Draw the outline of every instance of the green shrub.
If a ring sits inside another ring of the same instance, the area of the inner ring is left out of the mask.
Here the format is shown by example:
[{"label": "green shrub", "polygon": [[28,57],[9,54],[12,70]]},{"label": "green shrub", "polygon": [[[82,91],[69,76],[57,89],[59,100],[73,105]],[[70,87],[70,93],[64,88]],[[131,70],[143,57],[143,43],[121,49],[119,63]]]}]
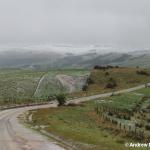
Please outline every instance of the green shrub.
[{"label": "green shrub", "polygon": [[148,130],[150,130],[150,125],[145,125],[145,129]]},{"label": "green shrub", "polygon": [[105,72],[105,76],[109,76],[110,75],[109,72]]},{"label": "green shrub", "polygon": [[83,84],[82,91],[87,91],[88,87],[88,85],[86,83],[84,86]]},{"label": "green shrub", "polygon": [[112,78],[111,77],[108,81],[107,85],[106,83],[106,88],[111,88],[112,89],[116,87],[117,85],[116,81]]},{"label": "green shrub", "polygon": [[142,75],[149,76],[150,74],[145,71],[141,70],[140,72],[138,69],[137,74]]},{"label": "green shrub", "polygon": [[92,78],[90,77],[88,78],[87,79],[87,84],[94,84],[94,82]]},{"label": "green shrub", "polygon": [[66,98],[66,94],[62,93],[61,93],[59,94],[58,94],[55,96],[57,101],[58,101],[58,106],[61,106],[65,104],[67,96]]}]

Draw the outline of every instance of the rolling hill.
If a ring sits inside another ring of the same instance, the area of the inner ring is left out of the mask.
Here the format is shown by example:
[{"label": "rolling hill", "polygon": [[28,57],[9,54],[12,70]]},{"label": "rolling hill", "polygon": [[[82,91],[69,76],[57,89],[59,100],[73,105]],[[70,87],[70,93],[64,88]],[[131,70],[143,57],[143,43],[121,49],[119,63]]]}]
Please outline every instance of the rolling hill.
[{"label": "rolling hill", "polygon": [[99,51],[99,49],[91,50],[93,49],[83,52],[85,53],[75,53],[74,54],[75,48],[74,49],[70,49],[70,50],[74,50],[73,52],[55,52],[55,49],[45,50],[42,51],[42,49],[37,51],[32,49],[27,49],[29,50],[24,51],[24,49],[11,49],[4,51],[0,51],[0,68],[20,68],[36,70],[47,70],[55,68],[61,69],[59,68],[93,68],[94,65],[116,65],[130,67],[134,67],[138,66],[143,67],[150,67],[150,61],[149,63],[150,57],[150,51],[148,50],[144,50],[129,52],[105,52],[105,50],[103,50]]},{"label": "rolling hill", "polygon": [[120,67],[122,68],[116,68],[108,69],[102,70],[104,69],[93,69],[87,81],[86,86],[84,90],[87,94],[103,93],[117,90],[130,88],[141,84],[149,83],[150,81],[150,69],[146,69],[132,68]]}]

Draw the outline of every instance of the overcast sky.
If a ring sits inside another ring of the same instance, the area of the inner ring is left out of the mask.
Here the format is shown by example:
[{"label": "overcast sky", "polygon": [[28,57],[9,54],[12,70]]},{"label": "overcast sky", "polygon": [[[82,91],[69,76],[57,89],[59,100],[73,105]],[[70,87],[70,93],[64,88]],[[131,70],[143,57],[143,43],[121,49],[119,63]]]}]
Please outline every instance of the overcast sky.
[{"label": "overcast sky", "polygon": [[113,45],[122,47],[139,48],[150,48],[150,0],[0,0],[0,44],[18,43],[35,44],[47,43],[76,44],[81,44],[88,45],[92,44],[107,45]]}]

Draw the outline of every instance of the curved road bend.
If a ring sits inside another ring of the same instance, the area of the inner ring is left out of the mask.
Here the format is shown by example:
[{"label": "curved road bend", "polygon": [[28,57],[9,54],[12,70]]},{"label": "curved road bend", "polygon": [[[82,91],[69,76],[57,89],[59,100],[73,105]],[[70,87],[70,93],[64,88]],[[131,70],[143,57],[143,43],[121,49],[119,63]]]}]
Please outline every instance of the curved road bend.
[{"label": "curved road bend", "polygon": [[[55,143],[51,141],[49,141],[46,137],[39,134],[30,129],[25,128],[25,127],[18,122],[17,116],[23,113],[28,110],[40,108],[53,107],[57,107],[57,105],[55,102],[52,104],[45,105],[39,106],[32,106],[28,107],[20,108],[5,110],[0,112],[0,150],[65,150],[56,144],[58,143]],[[108,93],[90,96],[76,99],[72,100],[71,99],[68,103],[74,102],[75,103],[92,100],[94,99],[107,97],[113,94],[111,93],[113,92],[109,93]],[[141,85],[133,88],[122,90],[113,93],[115,94],[131,92],[145,87],[145,85]]]},{"label": "curved road bend", "polygon": [[20,108],[7,110],[0,112],[0,150],[64,150],[64,149],[57,145],[58,144],[51,141],[50,141],[44,136],[41,135],[30,129],[25,128],[25,127],[18,122],[17,116],[23,113],[28,110],[39,108],[54,107],[56,107],[56,104],[51,104],[49,105],[28,107],[24,108]]}]

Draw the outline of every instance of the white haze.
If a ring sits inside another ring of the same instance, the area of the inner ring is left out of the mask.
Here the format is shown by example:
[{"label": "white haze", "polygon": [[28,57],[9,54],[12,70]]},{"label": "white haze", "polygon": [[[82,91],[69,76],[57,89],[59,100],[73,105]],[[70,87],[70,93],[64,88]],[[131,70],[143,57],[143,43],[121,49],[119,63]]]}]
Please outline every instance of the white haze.
[{"label": "white haze", "polygon": [[96,49],[101,52],[113,51],[117,51],[144,50],[150,48],[150,0],[0,0],[0,50],[12,50],[16,49],[22,51],[31,49],[39,51],[48,51],[52,50],[60,52],[83,52],[87,50]]}]

